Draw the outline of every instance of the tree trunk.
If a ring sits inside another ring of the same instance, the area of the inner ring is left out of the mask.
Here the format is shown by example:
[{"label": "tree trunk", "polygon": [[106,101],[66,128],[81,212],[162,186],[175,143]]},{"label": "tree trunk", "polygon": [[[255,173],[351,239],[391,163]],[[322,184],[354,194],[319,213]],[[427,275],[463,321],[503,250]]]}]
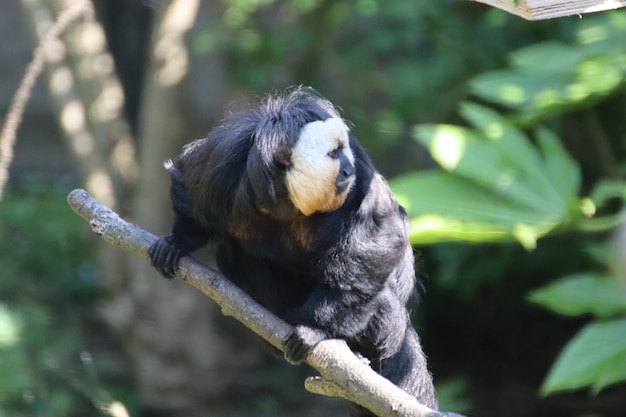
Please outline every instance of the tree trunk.
[{"label": "tree trunk", "polygon": [[[124,327],[124,333],[135,368],[135,373],[143,399],[151,406],[171,414],[207,412],[211,409],[207,402],[212,402],[234,383],[237,370],[256,356],[247,354],[235,346],[231,338],[219,336],[216,320],[222,320],[216,307],[196,290],[161,278],[145,261],[131,256],[126,259],[131,273],[124,292],[133,310],[132,319]],[[133,215],[135,222],[157,233],[165,233],[171,223],[171,205],[169,201],[169,177],[163,166],[164,161],[180,153],[182,144],[189,139],[190,111],[185,104],[189,101],[187,84],[190,58],[185,36],[192,26],[200,5],[199,0],[176,0],[158,4],[154,21],[149,63],[139,119],[140,149],[140,178],[135,195]],[[220,97],[216,94],[212,99],[219,101]]]},{"label": "tree trunk", "polygon": [[[181,145],[190,137],[187,82],[190,56],[185,37],[192,26],[200,5],[200,0],[179,0],[158,2],[150,48],[150,63],[145,79],[143,102],[140,107],[139,140],[135,141],[124,115],[124,96],[101,24],[94,18],[91,2],[84,0],[31,0],[22,3],[37,39],[41,41],[59,13],[69,7],[83,7],[87,16],[73,24],[63,35],[63,41],[52,41],[46,49],[46,79],[64,138],[76,162],[77,170],[87,189],[101,200],[133,217],[136,222],[153,231],[164,233],[171,222],[168,193],[169,179],[162,163],[180,152]],[[198,292],[187,286],[169,282],[159,277],[145,261],[135,259],[109,245],[99,245],[97,257],[106,296],[100,311],[106,322],[120,338],[133,366],[132,373],[146,407],[173,415],[206,414],[249,364],[259,358],[258,349],[219,334],[217,327],[223,320],[215,306]],[[219,59],[213,59],[207,67],[214,86],[222,74]],[[213,102],[221,102],[221,89],[212,93]],[[134,149],[139,142],[138,163]],[[206,119],[217,119],[217,114],[211,114]],[[217,111],[221,105],[209,107]]]}]

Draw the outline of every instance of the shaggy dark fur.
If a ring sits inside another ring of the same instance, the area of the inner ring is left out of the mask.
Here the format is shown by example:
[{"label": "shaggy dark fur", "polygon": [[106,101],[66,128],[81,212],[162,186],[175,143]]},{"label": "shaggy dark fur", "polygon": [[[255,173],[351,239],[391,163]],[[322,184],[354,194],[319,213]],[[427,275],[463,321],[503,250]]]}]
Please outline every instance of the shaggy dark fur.
[{"label": "shaggy dark fur", "polygon": [[[369,359],[373,369],[430,407],[437,408],[432,381],[418,337],[410,322],[409,307],[416,301],[414,259],[408,236],[408,216],[396,201],[383,177],[379,174],[355,137],[350,133],[349,142],[355,161],[353,168],[343,157],[341,172],[356,178],[344,203],[337,210],[304,216],[291,202],[285,179],[290,166],[290,151],[299,138],[299,132],[307,123],[339,116],[332,104],[308,90],[298,89],[286,95],[268,98],[259,107],[230,117],[205,138],[188,144],[176,162],[166,165],[172,176],[171,195],[175,216],[171,235],[162,238],[149,249],[152,263],[167,278],[175,273],[179,259],[212,240],[217,246],[217,260],[220,271],[260,303],[295,327],[293,334],[284,341],[286,356],[292,362],[302,361],[310,349],[323,339],[341,338],[347,341],[352,350]],[[355,415],[371,416],[366,410],[355,408]]]}]

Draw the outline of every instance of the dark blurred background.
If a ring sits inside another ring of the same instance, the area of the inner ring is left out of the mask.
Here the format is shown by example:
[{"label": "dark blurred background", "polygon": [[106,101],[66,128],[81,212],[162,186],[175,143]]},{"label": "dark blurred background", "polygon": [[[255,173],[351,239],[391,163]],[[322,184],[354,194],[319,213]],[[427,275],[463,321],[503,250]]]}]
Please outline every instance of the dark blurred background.
[{"label": "dark blurred background", "polygon": [[[339,106],[379,168],[388,177],[436,167],[427,150],[413,139],[412,126],[423,123],[463,123],[457,112],[460,101],[485,101],[473,93],[469,82],[480,75],[511,66],[511,52],[546,41],[576,45],[579,26],[591,18],[607,23],[622,11],[530,22],[478,3],[462,0],[419,1],[415,0],[225,0],[219,1],[95,0],[94,16],[78,20],[46,51],[46,67],[32,92],[20,131],[5,196],[0,205],[0,416],[93,416],[119,413],[122,406],[133,416],[344,416],[343,403],[306,393],[301,382],[312,370],[292,367],[271,356],[255,336],[219,312],[212,302],[184,284],[164,281],[142,261],[99,242],[65,203],[66,193],[81,186],[131,220],[158,235],[166,232],[170,223],[168,180],[161,162],[178,154],[183,143],[205,135],[224,114],[266,93],[299,84],[310,85]],[[610,235],[568,230],[541,238],[535,250],[526,250],[518,243],[438,243],[416,247],[426,293],[413,318],[430,361],[442,408],[474,416],[626,416],[625,384],[615,384],[594,395],[582,390],[541,397],[538,390],[562,348],[590,317],[563,317],[527,301],[527,293],[564,275],[602,267],[593,249]],[[581,169],[583,194],[602,178],[623,178],[626,133],[625,54],[620,50],[622,72],[608,92],[544,114],[540,118],[556,132]],[[54,0],[4,1],[0,16],[0,108],[4,117],[37,43],[62,9],[81,2]],[[540,62],[538,66],[569,66],[568,62]],[[496,103],[491,106],[505,113],[510,110]]]}]

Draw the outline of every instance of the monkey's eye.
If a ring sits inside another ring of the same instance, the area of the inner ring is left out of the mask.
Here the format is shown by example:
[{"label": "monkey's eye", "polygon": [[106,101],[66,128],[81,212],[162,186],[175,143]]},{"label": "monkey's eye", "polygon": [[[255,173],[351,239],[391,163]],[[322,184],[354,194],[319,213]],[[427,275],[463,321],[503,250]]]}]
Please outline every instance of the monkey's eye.
[{"label": "monkey's eye", "polygon": [[341,142],[339,142],[336,148],[335,148],[328,153],[328,156],[334,159],[338,158],[340,153],[342,152],[344,148],[344,144]]},{"label": "monkey's eye", "polygon": [[278,152],[276,158],[276,162],[279,167],[283,169],[286,169],[291,167],[292,166],[291,155],[291,151],[285,147]]}]

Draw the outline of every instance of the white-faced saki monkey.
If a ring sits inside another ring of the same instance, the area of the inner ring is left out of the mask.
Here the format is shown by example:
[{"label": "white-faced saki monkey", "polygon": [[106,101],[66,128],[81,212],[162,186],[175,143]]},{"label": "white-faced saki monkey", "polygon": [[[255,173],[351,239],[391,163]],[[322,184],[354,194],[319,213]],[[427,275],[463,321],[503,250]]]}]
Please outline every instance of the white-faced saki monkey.
[{"label": "white-faced saki monkey", "polygon": [[[417,301],[414,259],[408,236],[409,219],[404,209],[398,204],[389,187],[333,105],[310,89],[298,88],[283,95],[266,98],[260,105],[229,117],[206,137],[188,144],[176,161],[165,164],[172,178],[171,190],[174,218],[171,234],[159,239],[149,250],[153,266],[166,277],[173,277],[180,259],[210,241],[216,245],[216,261],[221,272],[269,310],[294,326],[294,332],[284,340],[285,357],[291,362],[300,363],[318,342],[331,338],[343,338],[355,353],[368,360],[374,370],[431,408],[437,408],[432,381],[418,337],[410,321],[410,306]],[[366,410],[354,407],[354,416],[372,416]]]}]

